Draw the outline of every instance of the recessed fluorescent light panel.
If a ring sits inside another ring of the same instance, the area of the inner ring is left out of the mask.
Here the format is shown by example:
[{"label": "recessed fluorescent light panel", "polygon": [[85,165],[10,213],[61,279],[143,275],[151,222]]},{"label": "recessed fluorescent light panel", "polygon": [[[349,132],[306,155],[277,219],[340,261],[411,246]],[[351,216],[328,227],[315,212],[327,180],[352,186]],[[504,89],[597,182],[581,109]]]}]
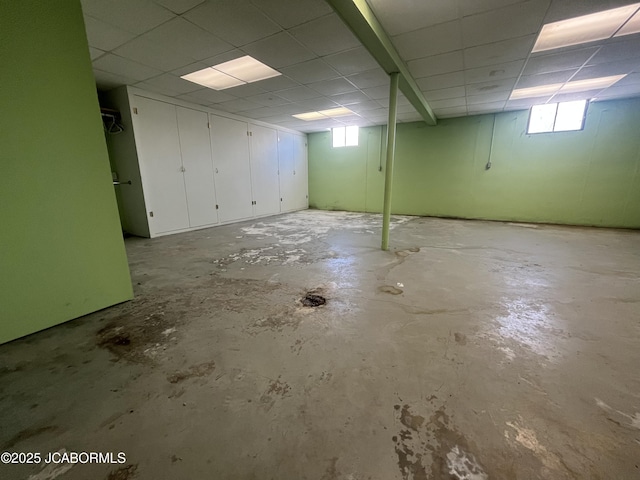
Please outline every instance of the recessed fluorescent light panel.
[{"label": "recessed fluorescent light panel", "polygon": [[262,63],[252,57],[247,55],[236,59],[181,76],[181,78],[206,87],[216,90],[223,90],[229,88],[270,78],[281,75],[281,73]]},{"label": "recessed fluorescent light panel", "polygon": [[306,121],[311,121],[330,118],[330,119],[354,114],[354,112],[345,107],[339,107],[337,108],[324,110],[320,111],[303,113],[293,115],[293,117]]},{"label": "recessed fluorescent light panel", "polygon": [[[638,32],[640,19],[631,19],[640,9],[640,3],[634,4],[547,24],[543,26],[532,51],[538,52],[610,38],[614,36],[626,35]],[[631,25],[625,30],[629,23],[625,24],[630,18],[635,26]]]},{"label": "recessed fluorescent light panel", "polygon": [[512,100],[526,98],[543,97],[563,93],[573,93],[599,89],[604,89],[611,86],[627,75],[616,75],[614,76],[602,77],[568,82],[564,84],[552,84],[513,90],[509,99]]}]

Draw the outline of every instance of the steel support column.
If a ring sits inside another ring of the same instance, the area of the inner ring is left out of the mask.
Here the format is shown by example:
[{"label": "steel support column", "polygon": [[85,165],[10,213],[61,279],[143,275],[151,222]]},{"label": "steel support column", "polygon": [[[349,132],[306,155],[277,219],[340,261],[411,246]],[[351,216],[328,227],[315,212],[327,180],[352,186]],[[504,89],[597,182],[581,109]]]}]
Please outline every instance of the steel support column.
[{"label": "steel support column", "polygon": [[397,121],[397,98],[399,79],[399,72],[390,73],[390,86],[389,107],[387,133],[386,156],[385,179],[383,215],[382,240],[382,250],[388,250],[391,207],[391,200],[393,176],[393,169],[395,153],[396,119]]}]

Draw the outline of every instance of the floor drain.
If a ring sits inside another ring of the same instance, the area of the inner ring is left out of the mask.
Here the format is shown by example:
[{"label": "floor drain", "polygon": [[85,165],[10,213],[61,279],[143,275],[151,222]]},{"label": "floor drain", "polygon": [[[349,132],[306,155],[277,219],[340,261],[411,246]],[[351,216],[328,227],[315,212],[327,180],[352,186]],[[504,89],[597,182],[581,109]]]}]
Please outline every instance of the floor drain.
[{"label": "floor drain", "polygon": [[300,300],[304,307],[317,307],[326,304],[326,299],[322,296],[315,294],[308,294]]}]

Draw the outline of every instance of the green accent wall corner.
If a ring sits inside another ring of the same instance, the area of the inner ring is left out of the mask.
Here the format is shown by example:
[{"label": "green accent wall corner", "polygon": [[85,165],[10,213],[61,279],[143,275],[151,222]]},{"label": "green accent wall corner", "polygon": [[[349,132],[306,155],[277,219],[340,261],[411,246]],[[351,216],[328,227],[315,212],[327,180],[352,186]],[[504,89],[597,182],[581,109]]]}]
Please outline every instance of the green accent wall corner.
[{"label": "green accent wall corner", "polygon": [[[398,124],[392,205],[392,212],[397,214],[628,228],[640,228],[640,98],[591,103],[583,131],[526,135],[529,110],[439,120],[438,126],[428,126],[422,122]],[[379,170],[384,149],[384,127],[367,127],[360,130],[359,147],[332,148],[331,132],[309,133],[309,184],[310,206],[317,209],[381,212],[384,172]],[[491,154],[491,169],[485,168]]]}]

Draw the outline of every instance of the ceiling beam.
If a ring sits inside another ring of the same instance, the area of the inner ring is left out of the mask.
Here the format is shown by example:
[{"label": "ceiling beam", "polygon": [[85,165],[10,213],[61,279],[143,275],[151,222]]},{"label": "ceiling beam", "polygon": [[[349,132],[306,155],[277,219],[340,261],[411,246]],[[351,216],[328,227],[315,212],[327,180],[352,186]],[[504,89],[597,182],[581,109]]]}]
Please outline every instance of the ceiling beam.
[{"label": "ceiling beam", "polygon": [[435,125],[437,121],[436,117],[402,59],[393,45],[389,37],[377,19],[374,13],[365,0],[326,0],[351,30],[384,70],[387,74],[400,73],[399,88],[428,125]]}]

